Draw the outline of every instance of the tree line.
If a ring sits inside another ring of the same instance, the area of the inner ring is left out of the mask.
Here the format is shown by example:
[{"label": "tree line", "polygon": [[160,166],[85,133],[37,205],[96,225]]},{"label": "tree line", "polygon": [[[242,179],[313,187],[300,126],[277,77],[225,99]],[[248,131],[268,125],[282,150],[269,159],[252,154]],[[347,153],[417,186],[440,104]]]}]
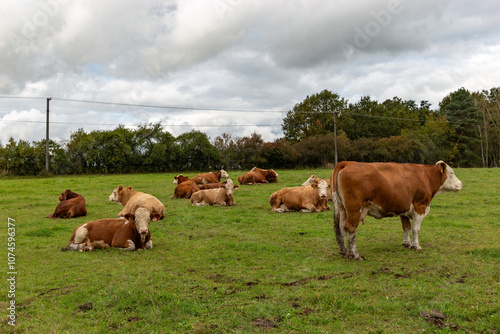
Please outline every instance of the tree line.
[{"label": "tree line", "polygon": [[[72,133],[69,139],[58,142],[49,140],[49,171],[54,174],[120,173],[226,169],[249,169],[255,166],[270,168],[333,167],[335,159],[334,141],[336,137],[339,161],[350,160],[369,162],[386,161],[432,164],[441,159],[457,167],[500,167],[500,88],[471,93],[463,87],[447,96],[441,101],[437,110],[431,110],[431,105],[426,101],[403,100],[397,97],[380,102],[366,96],[354,103],[350,103],[339,95],[326,90],[313,95],[298,103],[287,113],[282,125],[284,137],[271,142],[265,142],[260,134],[234,138],[229,134],[224,133],[211,141],[204,133],[194,130],[176,137],[164,130],[160,123],[139,125],[135,130],[119,126],[113,130],[96,130],[89,133],[82,129]],[[31,142],[11,139],[6,143],[0,143],[0,172],[5,175],[39,175],[45,172],[45,139]]]}]

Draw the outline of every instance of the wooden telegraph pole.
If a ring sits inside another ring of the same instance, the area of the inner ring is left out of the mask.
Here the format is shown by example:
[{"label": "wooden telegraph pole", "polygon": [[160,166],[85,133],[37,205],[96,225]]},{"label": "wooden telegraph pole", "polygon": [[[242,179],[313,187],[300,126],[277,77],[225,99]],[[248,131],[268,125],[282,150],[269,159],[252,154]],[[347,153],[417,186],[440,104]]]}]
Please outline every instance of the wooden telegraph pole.
[{"label": "wooden telegraph pole", "polygon": [[46,120],[46,147],[45,151],[46,151],[45,171],[48,176],[49,170],[49,102],[52,98],[50,96],[48,99],[47,97],[47,101]]}]

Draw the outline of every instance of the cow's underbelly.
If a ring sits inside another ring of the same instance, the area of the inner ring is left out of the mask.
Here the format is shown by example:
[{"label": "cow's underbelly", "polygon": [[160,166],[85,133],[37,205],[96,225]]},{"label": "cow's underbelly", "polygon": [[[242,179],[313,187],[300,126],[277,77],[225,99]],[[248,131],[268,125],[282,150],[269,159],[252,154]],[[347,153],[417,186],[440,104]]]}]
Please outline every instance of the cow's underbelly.
[{"label": "cow's underbelly", "polygon": [[395,217],[401,215],[405,215],[406,212],[412,211],[411,207],[409,210],[399,208],[383,207],[371,202],[361,208],[362,218],[363,220],[367,215],[377,219],[380,219],[388,217]]}]

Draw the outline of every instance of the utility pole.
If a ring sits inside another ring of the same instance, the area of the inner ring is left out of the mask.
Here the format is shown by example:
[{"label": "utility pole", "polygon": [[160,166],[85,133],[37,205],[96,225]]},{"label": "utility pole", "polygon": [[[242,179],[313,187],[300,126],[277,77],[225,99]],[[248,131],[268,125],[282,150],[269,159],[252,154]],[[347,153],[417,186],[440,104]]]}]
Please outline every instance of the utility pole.
[{"label": "utility pole", "polygon": [[335,167],[338,163],[338,159],[337,146],[337,115],[340,116],[340,113],[338,109],[337,109],[333,112],[334,114],[334,140],[335,158]]},{"label": "utility pole", "polygon": [[49,102],[52,98],[50,96],[48,99],[47,97],[47,101],[46,120],[46,147],[45,152],[46,153],[45,170],[46,174],[48,175],[49,171]]}]

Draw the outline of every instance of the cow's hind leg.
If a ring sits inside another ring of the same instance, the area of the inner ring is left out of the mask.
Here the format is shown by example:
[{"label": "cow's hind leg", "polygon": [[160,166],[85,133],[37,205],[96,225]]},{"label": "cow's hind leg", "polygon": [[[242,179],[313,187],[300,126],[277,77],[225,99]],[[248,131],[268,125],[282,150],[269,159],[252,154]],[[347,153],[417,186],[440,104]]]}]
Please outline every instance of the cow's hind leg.
[{"label": "cow's hind leg", "polygon": [[401,222],[402,222],[402,226],[404,233],[404,240],[402,245],[408,248],[410,248],[411,244],[410,236],[411,228],[411,223],[409,218],[405,216],[400,216]]},{"label": "cow's hind leg", "polygon": [[335,206],[334,217],[334,228],[338,245],[339,247],[339,252],[343,257],[347,256],[347,250],[345,242],[345,232],[344,228],[345,220],[345,210],[338,205]]},{"label": "cow's hind leg", "polygon": [[360,255],[357,250],[356,243],[355,238],[356,240],[356,232],[353,233],[347,232],[347,236],[349,247],[349,257],[350,257],[356,260],[364,260]]}]

